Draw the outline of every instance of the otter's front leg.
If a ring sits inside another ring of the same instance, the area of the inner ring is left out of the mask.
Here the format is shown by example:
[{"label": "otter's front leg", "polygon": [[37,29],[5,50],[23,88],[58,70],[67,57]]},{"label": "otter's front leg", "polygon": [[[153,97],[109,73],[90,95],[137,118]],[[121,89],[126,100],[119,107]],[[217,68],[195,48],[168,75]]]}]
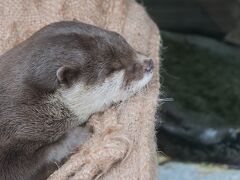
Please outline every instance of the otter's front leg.
[{"label": "otter's front leg", "polygon": [[56,142],[46,147],[45,146],[44,152],[43,152],[47,162],[49,163],[53,162],[54,163],[58,163],[76,151],[76,149],[80,147],[91,135],[88,128],[79,126],[77,127],[72,129],[67,132],[61,139]]},{"label": "otter's front leg", "polygon": [[88,146],[82,149],[82,152],[78,156],[72,157],[74,162],[75,157],[77,161],[80,159],[78,166],[74,167],[71,171],[67,172],[67,179],[72,180],[88,180],[97,179],[106,173],[114,164],[118,162],[123,162],[127,158],[131,151],[131,142],[126,136],[123,132],[116,127],[112,126],[112,127],[107,128],[105,133],[100,137],[98,142],[93,143],[92,146]]},{"label": "otter's front leg", "polygon": [[132,143],[131,139],[126,132],[127,132],[123,125],[119,124],[116,120],[117,114],[111,115],[112,119],[107,122],[103,120],[105,120],[108,114],[103,112],[103,115],[99,115],[94,117],[90,122],[94,128],[93,137],[84,144],[80,150],[80,151],[75,154],[61,167],[59,171],[54,172],[47,180],[59,180],[57,179],[66,180],[90,180],[99,177],[109,170],[116,162],[121,162],[128,157],[128,155],[131,151]]},{"label": "otter's front leg", "polygon": [[91,135],[92,134],[87,127],[83,127],[79,126],[73,129],[72,129],[64,135],[58,141],[43,148],[38,152],[38,155],[39,163],[42,162],[41,164],[42,168],[34,175],[34,179],[38,180],[42,180],[45,179],[57,169],[58,169],[61,164],[82,145]]}]

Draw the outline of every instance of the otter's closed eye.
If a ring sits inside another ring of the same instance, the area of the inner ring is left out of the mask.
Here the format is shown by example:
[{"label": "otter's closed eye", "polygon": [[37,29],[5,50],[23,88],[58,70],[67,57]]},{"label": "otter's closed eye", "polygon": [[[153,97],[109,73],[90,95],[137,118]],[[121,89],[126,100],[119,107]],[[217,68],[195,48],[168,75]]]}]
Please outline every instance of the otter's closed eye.
[{"label": "otter's closed eye", "polygon": [[137,72],[141,72],[143,68],[141,64],[137,63],[135,63],[127,67],[127,71],[134,73]]},{"label": "otter's closed eye", "polygon": [[136,63],[134,66],[134,70],[135,72],[138,71],[136,72],[140,71],[140,73],[143,69],[143,66],[140,64]]},{"label": "otter's closed eye", "polygon": [[122,67],[121,63],[117,62],[113,62],[112,65],[111,65],[113,70],[120,70]]}]

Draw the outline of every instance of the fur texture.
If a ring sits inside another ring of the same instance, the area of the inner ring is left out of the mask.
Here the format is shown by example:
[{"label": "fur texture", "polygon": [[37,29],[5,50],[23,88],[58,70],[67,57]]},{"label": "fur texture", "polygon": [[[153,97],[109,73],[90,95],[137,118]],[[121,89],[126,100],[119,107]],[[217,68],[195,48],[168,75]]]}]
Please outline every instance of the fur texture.
[{"label": "fur texture", "polygon": [[[140,94],[129,101],[120,107],[114,108],[106,112],[102,115],[98,115],[91,118],[94,129],[94,134],[70,160],[62,167],[52,175],[51,179],[66,179],[67,175],[75,173],[77,178],[84,175],[95,176],[97,171],[92,170],[104,169],[106,163],[112,162],[111,156],[103,156],[109,154],[101,147],[115,145],[116,141],[109,142],[110,136],[105,137],[109,129],[114,130],[116,137],[120,136],[129,140],[121,142],[130,142],[131,152],[126,160],[120,164],[116,164],[106,173],[100,178],[105,179],[128,179],[132,180],[137,179],[151,180],[156,178],[155,170],[156,166],[155,155],[154,126],[154,114],[157,103],[159,86],[158,66],[160,41],[159,33],[157,27],[148,16],[142,7],[132,0],[116,0],[112,1],[106,0],[69,0],[71,1],[59,0],[39,1],[31,0],[26,2],[21,0],[7,0],[1,2],[0,5],[2,12],[0,16],[0,50],[2,54],[12,47],[16,44],[24,40],[36,31],[49,23],[64,20],[71,20],[75,19],[115,31],[123,35],[132,46],[139,51],[150,55],[155,61],[155,70],[153,79],[144,95]],[[114,156],[114,152],[112,157],[124,157],[127,150],[125,143],[116,146],[118,155]],[[86,158],[81,160],[81,154],[85,152],[90,152],[90,154],[83,156]],[[87,161],[91,156],[95,156],[95,161]],[[100,161],[100,157],[106,157],[105,161]],[[98,163],[99,158],[100,166],[96,167],[94,163]],[[103,155],[95,153],[100,149]],[[123,156],[118,152],[122,152]]]},{"label": "fur texture", "polygon": [[[11,179],[33,179],[38,170],[49,163],[58,163],[69,156],[75,148],[87,138],[81,137],[81,130],[78,126],[86,122],[92,114],[105,110],[113,104],[125,100],[133,95],[147,84],[151,79],[153,72],[153,63],[146,56],[140,55],[128,44],[122,36],[114,32],[104,30],[97,27],[79,22],[66,21],[51,24],[41,29],[28,39],[18,45],[0,57],[0,61],[1,79],[0,94],[3,98],[1,99],[0,116],[1,129],[0,136],[0,179],[4,180]],[[137,59],[145,56],[145,60]]]}]

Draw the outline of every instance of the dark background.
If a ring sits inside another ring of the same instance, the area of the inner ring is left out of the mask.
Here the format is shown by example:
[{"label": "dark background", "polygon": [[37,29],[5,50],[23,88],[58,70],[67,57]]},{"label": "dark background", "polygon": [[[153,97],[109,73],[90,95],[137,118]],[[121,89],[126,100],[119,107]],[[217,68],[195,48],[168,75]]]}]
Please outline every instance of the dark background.
[{"label": "dark background", "polygon": [[219,163],[237,166],[240,165],[240,78],[240,0],[139,0],[138,2],[144,5],[150,15],[160,28],[163,47],[161,53],[162,64],[160,72],[161,88],[162,95],[158,98],[162,99],[163,105],[159,106],[158,112],[156,116],[158,120],[156,125],[158,145],[158,149],[167,156],[176,160],[187,161]]}]

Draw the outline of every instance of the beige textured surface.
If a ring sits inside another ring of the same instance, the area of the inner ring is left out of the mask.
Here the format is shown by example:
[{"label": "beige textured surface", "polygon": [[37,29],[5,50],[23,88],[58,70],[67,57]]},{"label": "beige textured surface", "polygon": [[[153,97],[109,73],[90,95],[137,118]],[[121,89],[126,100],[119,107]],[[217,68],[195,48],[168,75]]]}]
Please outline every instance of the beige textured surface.
[{"label": "beige textured surface", "polygon": [[154,119],[155,109],[157,105],[159,82],[158,72],[159,66],[159,56],[160,38],[158,30],[156,26],[148,16],[142,7],[132,0],[0,0],[0,52],[1,54],[26,38],[42,27],[52,22],[63,20],[71,20],[76,19],[91,24],[116,31],[123,35],[132,46],[139,51],[149,55],[154,59],[155,65],[155,73],[153,79],[145,91],[132,98],[119,107],[114,107],[103,114],[92,117],[89,124],[94,124],[94,133],[92,138],[56,172],[48,179],[54,180],[69,179],[90,179],[102,172],[100,179],[109,180],[121,179],[126,180],[152,180],[156,178],[155,173],[156,163],[155,158]]}]

